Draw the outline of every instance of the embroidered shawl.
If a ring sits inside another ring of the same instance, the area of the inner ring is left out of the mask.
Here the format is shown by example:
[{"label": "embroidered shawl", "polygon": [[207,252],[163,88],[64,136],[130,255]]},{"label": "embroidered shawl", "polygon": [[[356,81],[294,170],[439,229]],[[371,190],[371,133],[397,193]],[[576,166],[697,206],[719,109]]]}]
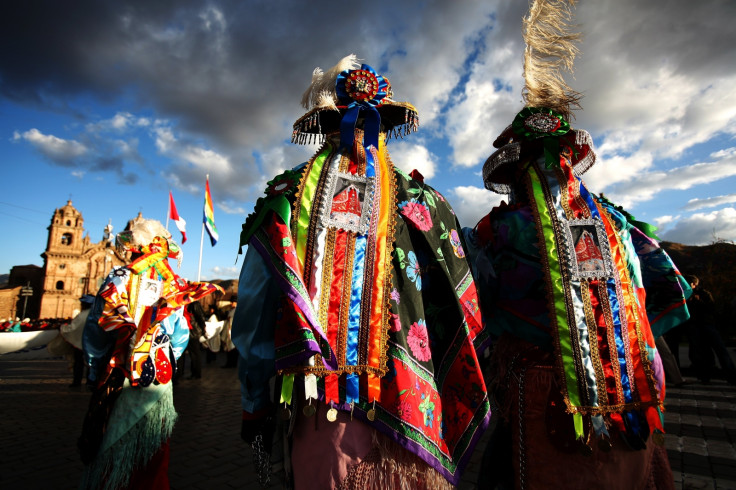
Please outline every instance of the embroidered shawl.
[{"label": "embroidered shawl", "polygon": [[381,138],[378,150],[370,145],[366,151],[357,135],[352,150],[344,151],[330,138],[308,163],[273,179],[244,225],[240,243],[255,247],[269,266],[284,295],[275,329],[276,369],[283,377],[282,402],[292,404],[292,391],[352,413],[354,417],[382,431],[442,473],[450,482],[456,483],[475,443],[490,417],[489,403],[476,352],[489,339],[482,325],[475,287],[466,259],[455,216],[445,199],[434,189],[394,168]]}]

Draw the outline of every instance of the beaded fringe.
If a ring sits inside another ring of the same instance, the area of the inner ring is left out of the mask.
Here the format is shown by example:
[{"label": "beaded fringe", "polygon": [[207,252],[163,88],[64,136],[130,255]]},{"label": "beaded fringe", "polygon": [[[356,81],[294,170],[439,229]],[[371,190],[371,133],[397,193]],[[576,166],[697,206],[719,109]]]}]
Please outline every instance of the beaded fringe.
[{"label": "beaded fringe", "polygon": [[351,490],[355,489],[378,490],[447,490],[455,488],[433,468],[428,465],[417,456],[402,448],[387,438],[374,432],[373,437],[373,448],[360,463],[350,468],[346,477],[339,485],[338,490]]}]

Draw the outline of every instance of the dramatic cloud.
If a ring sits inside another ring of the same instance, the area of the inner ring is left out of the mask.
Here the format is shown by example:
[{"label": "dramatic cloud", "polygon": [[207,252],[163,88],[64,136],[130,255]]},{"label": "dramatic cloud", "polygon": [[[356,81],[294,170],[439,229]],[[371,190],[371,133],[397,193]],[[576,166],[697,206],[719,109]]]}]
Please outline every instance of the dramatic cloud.
[{"label": "dramatic cloud", "polygon": [[476,223],[494,207],[500,204],[506,197],[489,191],[483,188],[471,186],[460,186],[452,189],[450,193],[447,197],[451,200],[455,212],[462,227],[474,227]]},{"label": "dramatic cloud", "polygon": [[193,1],[132,4],[83,1],[71,7],[51,4],[42,9],[30,4],[15,4],[4,11],[0,49],[0,92],[6,97],[40,104],[49,101],[64,107],[66,97],[94,92],[104,97],[119,97],[132,87],[137,87],[141,105],[150,106],[168,118],[179,121],[183,130],[206,135],[215,142],[237,148],[245,146],[269,147],[290,134],[290,123],[300,115],[298,102],[315,66],[329,67],[352,51],[390,76],[398,100],[412,100],[421,110],[423,121],[431,124],[459,79],[470,46],[491,19],[493,2],[457,1],[451,3],[431,1],[422,6],[384,1],[352,5],[349,12],[334,2],[262,2],[249,5],[227,0],[216,3]]},{"label": "dramatic cloud", "polygon": [[736,203],[736,194],[728,194],[730,195],[715,196],[710,198],[700,199],[698,198],[690,199],[682,209],[686,211],[693,211],[706,208],[719,206],[725,204]]},{"label": "dramatic cloud", "polygon": [[693,245],[704,245],[712,243],[719,240],[736,241],[736,208],[730,207],[708,213],[696,213],[689,217],[680,220],[670,229],[658,235],[664,240]]},{"label": "dramatic cloud", "polygon": [[52,162],[59,165],[66,166],[74,166],[77,161],[88,152],[88,149],[82,144],[74,140],[67,140],[51,135],[42,134],[38,129],[33,128],[22,133],[15,132],[13,139],[17,141],[22,139],[28,142],[38,151]]},{"label": "dramatic cloud", "polygon": [[389,149],[392,160],[399,168],[408,173],[416,169],[429,181],[435,175],[436,163],[435,164],[436,157],[430,153],[428,149],[423,146],[402,141],[390,144]]},{"label": "dramatic cloud", "polygon": [[720,159],[713,162],[697,163],[664,171],[654,171],[643,173],[621,185],[611,187],[608,193],[617,202],[621,203],[625,207],[630,207],[636,203],[649,200],[662,190],[671,189],[685,190],[697,185],[706,184],[729,177],[736,176],[736,149],[732,148],[710,155]]},{"label": "dramatic cloud", "polygon": [[[441,190],[454,189],[461,209],[487,191],[463,186],[477,181],[461,179],[474,173],[493,150],[492,141],[521,108],[523,46],[519,24],[529,4],[513,0],[396,2],[384,0],[352,4],[349,10],[340,2],[193,0],[145,2],[105,2],[81,0],[71,6],[61,2],[11,2],[0,17],[0,97],[11,104],[62,114],[74,120],[65,133],[36,124],[20,128],[13,139],[26,141],[52,163],[72,168],[74,173],[110,172],[121,182],[132,182],[140,175],[162,175],[173,187],[193,193],[201,192],[204,174],[209,173],[220,208],[237,212],[260,194],[263,184],[275,174],[307,159],[314,150],[288,144],[293,122],[305,111],[297,105],[316,65],[328,69],[342,57],[353,52],[390,78],[396,100],[412,102],[420,111],[421,131],[405,142],[392,142],[389,150],[401,168],[416,167]],[[717,156],[706,162],[703,147],[736,135],[736,68],[734,62],[736,3],[720,0],[653,2],[601,0],[578,4],[575,20],[584,36],[571,85],[586,95],[574,126],[589,129],[597,144],[601,162],[584,177],[592,190],[616,196],[621,204],[651,201],[664,189],[685,189],[734,175],[733,157]],[[88,102],[127,109],[99,116]],[[159,153],[152,158],[140,156],[152,141]],[[478,211],[468,206],[469,219]]]}]

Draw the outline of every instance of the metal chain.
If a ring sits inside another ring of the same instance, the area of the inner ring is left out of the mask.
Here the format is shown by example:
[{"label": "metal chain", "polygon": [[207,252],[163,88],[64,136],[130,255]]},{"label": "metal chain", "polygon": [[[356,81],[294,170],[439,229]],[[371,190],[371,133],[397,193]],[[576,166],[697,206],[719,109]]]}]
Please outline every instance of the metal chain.
[{"label": "metal chain", "polygon": [[263,437],[259,432],[251,444],[251,448],[253,449],[253,461],[258,477],[258,481],[261,486],[265,487],[269,485],[271,477],[271,472],[270,453],[264,450]]},{"label": "metal chain", "polygon": [[519,474],[520,490],[524,490],[526,483],[525,479],[526,475],[525,442],[524,420],[525,402],[525,385],[526,367],[523,367],[520,372],[520,376],[518,380],[519,388],[519,408],[518,406],[519,418]]}]

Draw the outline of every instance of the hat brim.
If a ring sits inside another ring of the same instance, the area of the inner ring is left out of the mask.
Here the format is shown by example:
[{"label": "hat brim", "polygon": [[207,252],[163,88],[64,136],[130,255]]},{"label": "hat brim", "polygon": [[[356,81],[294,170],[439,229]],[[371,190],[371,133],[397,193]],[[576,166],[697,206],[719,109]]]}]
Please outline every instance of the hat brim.
[{"label": "hat brim", "polygon": [[[516,175],[518,164],[524,161],[528,161],[536,155],[542,152],[542,139],[519,141],[514,141],[514,134],[510,125],[494,140],[494,147],[499,148],[486,161],[483,167],[483,178],[485,187],[494,192],[502,194],[509,194]],[[569,157],[574,173],[580,177],[596,163],[596,156],[590,134],[584,130],[573,129],[566,134],[559,137],[560,145],[569,148],[569,151],[564,148],[560,149]]]},{"label": "hat brim", "polygon": [[[299,118],[293,125],[292,141],[303,144],[311,141],[310,135],[324,135],[339,131],[341,122],[345,111],[345,107],[332,108],[318,107],[314,108]],[[388,99],[384,99],[383,103],[377,107],[381,120],[382,129],[391,135],[392,131],[396,136],[404,136],[417,130],[419,122],[417,109],[409,102],[398,102]]]}]

